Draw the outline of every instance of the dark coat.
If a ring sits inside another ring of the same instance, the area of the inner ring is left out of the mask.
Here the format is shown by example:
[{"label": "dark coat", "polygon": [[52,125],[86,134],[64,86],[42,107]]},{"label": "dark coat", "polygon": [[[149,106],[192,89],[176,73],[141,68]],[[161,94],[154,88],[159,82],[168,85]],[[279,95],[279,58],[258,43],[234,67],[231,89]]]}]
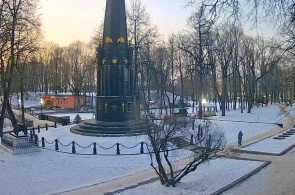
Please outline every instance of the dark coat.
[{"label": "dark coat", "polygon": [[242,140],[242,139],[243,134],[241,130],[238,135],[238,139],[241,140]]}]

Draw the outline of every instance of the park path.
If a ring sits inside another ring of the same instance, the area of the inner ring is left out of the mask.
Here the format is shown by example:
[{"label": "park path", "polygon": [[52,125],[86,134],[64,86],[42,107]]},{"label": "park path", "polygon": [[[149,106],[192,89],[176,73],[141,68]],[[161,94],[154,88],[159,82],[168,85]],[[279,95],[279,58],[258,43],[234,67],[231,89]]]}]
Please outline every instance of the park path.
[{"label": "park path", "polygon": [[[157,179],[157,175],[153,169],[142,171],[137,173],[111,180],[89,186],[84,187],[63,192],[56,194],[65,195],[87,195],[108,194],[128,188],[140,185],[149,181]],[[279,171],[288,173],[288,170],[283,170],[286,164],[282,164],[282,157],[280,156],[262,155],[258,155],[242,153],[235,153],[230,150],[234,148],[238,148],[238,146],[230,146],[224,150],[220,155],[226,156],[251,159],[256,160],[268,161],[274,163],[273,168],[270,174],[274,174]],[[286,120],[284,120],[283,128],[278,127],[271,130],[266,133],[260,135],[243,141],[244,146],[251,144],[263,139],[274,135],[293,127],[294,125],[294,117],[287,112],[284,112],[285,116],[286,116]],[[186,164],[190,159],[183,159],[176,162],[179,166]],[[282,175],[281,177],[278,173],[276,179],[282,179]],[[291,181],[295,181],[295,173],[294,175],[294,179],[291,175]],[[283,109],[283,105],[279,105],[280,109]],[[290,189],[295,191],[295,186]],[[272,194],[271,192],[267,194]]]},{"label": "park path", "polygon": [[[45,127],[46,124],[50,126],[54,126],[54,122],[46,120],[40,120],[34,116],[31,115],[25,112],[24,115],[25,115],[25,119],[33,121],[33,125],[36,129],[37,128],[39,124],[40,127]],[[14,114],[15,113],[19,113],[19,110],[13,109]]]},{"label": "park path", "polygon": [[[233,157],[265,161],[272,162],[268,166],[261,171],[247,179],[247,180],[224,192],[224,194],[229,195],[235,195],[243,192],[249,195],[265,194],[272,195],[277,195],[281,194],[288,195],[294,195],[295,189],[294,180],[295,182],[295,171],[294,167],[295,157],[295,150],[294,148],[282,156],[267,155],[248,153],[228,152],[227,155]],[[260,140],[274,135],[286,130],[294,127],[295,123],[295,117],[288,112],[284,110],[284,106],[279,105],[279,107],[283,112],[286,118],[283,125],[283,128],[277,128],[270,131],[262,135],[245,140],[244,144],[247,145],[254,143]],[[235,149],[239,148],[236,145]]]}]

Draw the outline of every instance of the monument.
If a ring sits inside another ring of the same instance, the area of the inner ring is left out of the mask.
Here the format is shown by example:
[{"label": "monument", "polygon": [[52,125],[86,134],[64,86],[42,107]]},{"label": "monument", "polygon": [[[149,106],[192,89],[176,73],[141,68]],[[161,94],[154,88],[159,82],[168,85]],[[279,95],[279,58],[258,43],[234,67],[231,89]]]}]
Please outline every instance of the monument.
[{"label": "monument", "polygon": [[135,117],[134,111],[135,109],[134,103],[135,103],[133,71],[133,48],[130,41],[128,41],[126,19],[125,0],[107,0],[104,23],[104,28],[102,40],[97,49],[97,60],[98,64],[97,71],[97,85],[96,108],[95,119],[84,121],[72,128],[71,127],[71,132],[86,135],[110,135],[133,134],[142,133],[144,128],[143,122],[139,120],[139,116]]},{"label": "monument", "polygon": [[[26,126],[20,123],[19,123],[14,127],[13,132],[8,133],[4,133],[2,137],[1,136],[1,141],[0,148],[7,152],[11,154],[20,154],[32,152],[40,151],[38,139],[38,137],[36,134],[32,134],[32,130],[30,136],[26,135],[28,134],[28,130]],[[22,132],[24,134],[19,134]]]}]

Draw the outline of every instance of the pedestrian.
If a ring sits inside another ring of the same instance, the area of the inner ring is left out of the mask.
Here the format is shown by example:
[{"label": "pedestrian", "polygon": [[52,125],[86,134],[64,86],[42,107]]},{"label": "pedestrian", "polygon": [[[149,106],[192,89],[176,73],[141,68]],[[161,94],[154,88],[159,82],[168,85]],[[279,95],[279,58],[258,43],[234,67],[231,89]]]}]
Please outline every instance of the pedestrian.
[{"label": "pedestrian", "polygon": [[242,138],[243,134],[242,131],[239,131],[238,138],[238,146],[242,146]]}]

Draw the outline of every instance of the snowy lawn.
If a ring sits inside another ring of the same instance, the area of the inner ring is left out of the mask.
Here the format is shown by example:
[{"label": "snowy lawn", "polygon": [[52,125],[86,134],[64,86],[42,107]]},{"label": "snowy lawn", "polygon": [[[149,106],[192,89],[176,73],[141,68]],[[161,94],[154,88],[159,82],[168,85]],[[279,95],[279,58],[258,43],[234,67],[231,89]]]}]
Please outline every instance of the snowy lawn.
[{"label": "snowy lawn", "polygon": [[28,154],[16,155],[10,155],[0,150],[0,169],[1,173],[0,180],[0,184],[1,194],[10,195],[8,194],[15,195],[19,194],[26,195],[39,195],[50,194],[81,187],[106,181],[138,172],[149,168],[149,155],[125,156],[120,156],[116,155],[112,156],[88,155],[74,155],[45,150]]},{"label": "snowy lawn", "polygon": [[[145,136],[129,137],[90,137],[73,134],[69,131],[71,126],[56,128],[50,128],[47,132],[43,129],[38,136],[40,140],[43,136],[46,140],[46,149],[34,153],[17,155],[10,155],[0,149],[0,186],[1,194],[6,194],[39,195],[50,194],[103,182],[128,175],[145,170],[150,169],[150,160],[148,155],[116,155],[116,148],[113,144],[121,143],[120,148],[121,153],[139,153],[140,147],[139,143],[147,141]],[[177,188],[166,188],[161,186],[158,182],[152,183],[153,186],[140,190],[141,195],[144,189],[148,193],[152,189],[159,189],[152,194],[171,194],[171,190],[179,194],[206,194],[211,193],[219,189],[250,172],[260,166],[262,162],[242,160],[224,159],[216,159],[207,164],[202,165],[198,170],[184,178]],[[251,114],[245,112],[235,111],[226,112],[226,116],[222,117],[221,116],[215,117],[215,122],[222,127],[225,133],[228,144],[236,144],[238,131],[242,130],[244,134],[244,139],[254,137],[277,126],[270,123],[282,122],[283,119],[278,116],[279,109],[275,105],[262,108],[255,108]],[[64,145],[69,145],[66,147],[59,145],[60,152],[54,151],[54,144],[48,144],[47,142],[52,143],[56,138]],[[76,146],[76,152],[85,155],[71,154],[71,141],[74,141],[83,148]],[[181,151],[176,153],[175,159],[180,159],[187,156],[189,152]],[[93,150],[93,141],[105,148],[97,147],[97,153],[102,155],[91,155]],[[264,145],[270,144],[268,148],[268,152],[272,152],[275,148],[269,142]],[[138,192],[131,192],[127,194],[138,194]]]},{"label": "snowy lawn", "polygon": [[281,115],[279,113],[279,109],[277,105],[273,105],[267,107],[253,108],[250,114],[245,109],[243,113],[239,110],[235,110],[227,111],[225,116],[221,116],[221,111],[218,112],[216,117],[212,117],[212,121],[222,128],[223,132],[224,131],[227,142],[227,146],[237,145],[237,141],[238,133],[241,130],[243,133],[243,140],[250,139],[260,134],[262,134],[278,127],[277,123],[282,123],[286,119]]},{"label": "snowy lawn", "polygon": [[161,194],[178,195],[192,195],[190,194],[207,195],[213,193],[225,186],[230,184],[236,180],[254,170],[263,164],[263,162],[257,161],[248,161],[242,160],[224,159],[222,158],[213,160],[199,166],[196,171],[189,174],[185,177],[181,181],[176,187],[166,187],[161,185],[159,181],[155,181],[151,183],[117,193],[115,193],[119,195],[142,194],[143,192],[147,195]]},{"label": "snowy lawn", "polygon": [[[282,152],[295,144],[295,135],[290,135],[289,137],[285,137],[287,138],[281,140],[277,139],[273,139],[273,138],[278,136],[279,135],[283,135],[281,134],[287,132],[285,131],[281,133],[274,136],[272,136],[266,139],[262,140],[258,142],[245,147],[241,148],[241,150],[250,151],[252,151],[264,153],[270,153],[278,155],[279,154]],[[295,131],[295,128],[293,128],[294,129]]]}]

